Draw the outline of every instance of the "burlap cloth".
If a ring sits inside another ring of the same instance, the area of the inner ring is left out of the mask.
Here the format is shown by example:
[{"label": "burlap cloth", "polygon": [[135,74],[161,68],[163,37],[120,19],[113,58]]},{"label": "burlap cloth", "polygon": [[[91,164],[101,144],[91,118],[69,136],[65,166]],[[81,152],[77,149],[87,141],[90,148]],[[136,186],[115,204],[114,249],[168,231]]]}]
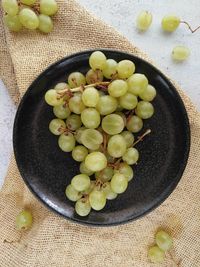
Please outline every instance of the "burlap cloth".
[{"label": "burlap cloth", "polygon": [[[13,158],[2,190],[0,194],[0,266],[17,267],[37,266],[74,267],[80,266],[97,267],[111,266],[120,267],[136,267],[157,266],[148,262],[147,255],[147,249],[154,241],[154,234],[158,227],[165,227],[174,237],[174,249],[172,253],[175,260],[180,266],[189,267],[200,267],[200,181],[199,177],[200,171],[200,116],[187,96],[175,85],[179,91],[187,109],[190,121],[192,139],[190,157],[184,174],[176,189],[166,201],[158,208],[143,218],[128,224],[114,227],[104,228],[87,227],[70,222],[56,215],[45,208],[29,191],[21,178]],[[107,47],[127,51],[149,60],[142,52],[113,29],[92,16],[75,2],[72,0],[64,2],[59,0],[60,10],[54,21],[55,28],[52,34],[44,35],[34,32],[25,31],[18,34],[12,34],[3,28],[2,22],[0,19],[0,74],[8,88],[14,100],[18,99],[18,91],[21,97],[30,83],[39,73],[51,63],[69,54],[90,48]],[[19,233],[15,229],[15,216],[25,206],[31,208],[34,218],[34,223],[32,229],[24,234],[20,243],[3,243],[4,240],[10,241],[19,239]],[[169,257],[168,255],[166,261],[160,266],[167,267],[179,266]]]}]

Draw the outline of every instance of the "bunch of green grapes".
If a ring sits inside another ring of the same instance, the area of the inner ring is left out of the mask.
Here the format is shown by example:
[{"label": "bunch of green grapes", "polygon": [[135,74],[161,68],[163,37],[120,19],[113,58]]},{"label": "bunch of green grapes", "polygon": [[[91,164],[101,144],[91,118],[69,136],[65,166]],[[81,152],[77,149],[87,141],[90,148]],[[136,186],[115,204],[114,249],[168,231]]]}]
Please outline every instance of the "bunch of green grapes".
[{"label": "bunch of green grapes", "polygon": [[[138,133],[143,127],[143,121],[151,117],[154,113],[154,108],[151,102],[156,97],[156,89],[148,83],[147,77],[143,74],[135,72],[136,66],[132,61],[124,59],[118,62],[112,59],[107,59],[105,55],[100,51],[94,51],[89,58],[89,64],[91,68],[85,75],[79,72],[73,72],[68,77],[67,82],[58,83],[53,89],[49,89],[45,95],[45,99],[46,103],[53,107],[53,112],[56,118],[51,121],[49,125],[49,129],[51,133],[58,136],[58,145],[63,152],[71,152],[72,157],[75,161],[80,162],[80,173],[73,177],[70,184],[66,188],[65,193],[68,199],[75,202],[75,210],[78,215],[82,216],[86,216],[90,213],[91,209],[98,211],[104,208],[107,200],[115,199],[117,195],[126,191],[128,184],[133,178],[133,165],[136,164],[139,158],[139,153],[135,146],[139,140],[134,142],[134,133]],[[150,132],[149,129],[143,136]]]},{"label": "bunch of green grapes", "polygon": [[5,25],[12,31],[19,32],[23,27],[30,30],[34,30],[38,29],[44,33],[50,33],[53,29],[53,22],[51,16],[55,15],[58,10],[58,3],[54,0],[40,0],[38,4],[36,1],[38,0],[2,0],[2,7],[5,13],[4,18]]}]

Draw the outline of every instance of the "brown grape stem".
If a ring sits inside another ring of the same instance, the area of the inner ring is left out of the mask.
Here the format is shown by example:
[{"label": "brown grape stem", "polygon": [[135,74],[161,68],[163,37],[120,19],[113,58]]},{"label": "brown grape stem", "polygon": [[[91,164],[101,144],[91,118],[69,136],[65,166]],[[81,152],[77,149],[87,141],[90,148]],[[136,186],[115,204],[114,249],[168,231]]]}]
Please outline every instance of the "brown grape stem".
[{"label": "brown grape stem", "polygon": [[97,82],[92,84],[86,85],[82,86],[84,85],[82,85],[78,87],[70,89],[68,88],[58,91],[58,94],[62,94],[61,95],[66,92],[70,92],[69,91],[73,93],[76,92],[83,92],[83,90],[85,90],[87,88],[93,87],[104,86],[104,87],[109,85],[111,83],[109,82]]},{"label": "brown grape stem", "polygon": [[20,243],[20,242],[22,238],[22,234],[23,235],[21,230],[19,238],[16,240],[12,240],[10,241],[5,239],[4,238],[3,243],[13,244],[14,243]]},{"label": "brown grape stem", "polygon": [[133,147],[134,146],[138,143],[144,140],[142,139],[147,135],[151,133],[151,129],[147,129],[145,133],[138,137],[138,140],[133,143]]},{"label": "brown grape stem", "polygon": [[182,260],[177,261],[173,256],[171,252],[166,253],[170,256],[170,258],[174,263],[174,265],[175,263],[177,267],[180,267],[180,265],[182,261]]},{"label": "brown grape stem", "polygon": [[193,29],[192,29],[189,23],[185,21],[180,21],[180,23],[187,25],[187,26],[192,33],[196,32],[199,28],[200,30],[200,24],[197,28]]}]

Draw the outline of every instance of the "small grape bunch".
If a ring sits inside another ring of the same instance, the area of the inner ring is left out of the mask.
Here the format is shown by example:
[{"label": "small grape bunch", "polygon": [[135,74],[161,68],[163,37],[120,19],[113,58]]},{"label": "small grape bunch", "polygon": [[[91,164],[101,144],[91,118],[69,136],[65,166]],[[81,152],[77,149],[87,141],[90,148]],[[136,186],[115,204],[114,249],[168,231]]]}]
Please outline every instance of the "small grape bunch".
[{"label": "small grape bunch", "polygon": [[50,33],[53,29],[53,22],[51,16],[55,15],[58,10],[58,6],[56,0],[40,0],[39,3],[34,0],[2,0],[2,7],[5,12],[4,19],[5,24],[8,28],[10,30],[15,32],[19,32],[23,27],[30,30],[34,30],[38,29],[44,33]]},{"label": "small grape bunch", "polygon": [[140,73],[135,73],[136,66],[132,61],[124,59],[117,63],[114,59],[107,59],[105,55],[100,51],[95,51],[90,55],[89,60],[90,68],[85,75],[77,71],[68,75],[68,82],[62,82],[57,84],[53,89],[49,89],[45,95],[45,99],[46,103],[53,107],[53,112],[56,118],[52,119],[49,125],[49,129],[51,133],[58,136],[58,146],[64,152],[71,152],[72,158],[76,161],[80,163],[80,173],[73,177],[70,184],[66,186],[65,193],[67,198],[75,203],[75,212],[80,216],[86,216],[90,213],[91,209],[98,211],[104,208],[107,201],[115,199],[118,195],[125,192],[129,183],[134,177],[133,165],[136,164],[139,158],[139,152],[134,146],[152,131],[148,128],[136,141],[134,135],[140,132],[143,127],[143,121],[153,116],[154,112],[154,108],[151,102],[156,97],[156,89],[150,85],[146,76]]}]

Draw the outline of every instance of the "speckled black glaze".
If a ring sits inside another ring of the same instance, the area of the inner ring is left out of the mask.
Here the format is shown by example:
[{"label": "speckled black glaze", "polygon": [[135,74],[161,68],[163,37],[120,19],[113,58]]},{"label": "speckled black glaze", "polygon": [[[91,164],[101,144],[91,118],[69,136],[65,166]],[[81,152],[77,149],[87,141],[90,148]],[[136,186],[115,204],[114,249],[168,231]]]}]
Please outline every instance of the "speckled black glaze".
[{"label": "speckled black glaze", "polygon": [[86,51],[72,55],[61,60],[52,65],[41,74],[30,86],[24,96],[20,104],[16,115],[13,135],[15,156],[19,170],[25,182],[33,193],[45,204],[53,210],[67,218],[85,224],[106,226],[124,223],[142,216],[155,208],[165,200],[174,189],[179,181],[185,168],[188,158],[190,143],[190,135],[189,124],[187,114],[182,101],[175,88],[163,74],[153,66],[141,59],[129,54],[117,51],[109,50],[103,50],[108,58],[112,58],[118,61],[124,59],[129,59],[134,61],[136,65],[136,72],[144,73],[148,77],[149,81],[157,90],[157,96],[153,103],[155,110],[155,115],[150,119],[145,121],[143,131],[149,127],[153,132],[137,145],[140,153],[139,163],[134,167],[135,177],[130,183],[126,192],[118,196],[116,200],[108,201],[106,206],[102,211],[98,212],[92,211],[89,216],[84,218],[80,217],[74,213],[74,203],[70,202],[65,196],[65,187],[69,184],[72,177],[79,173],[79,164],[74,161],[69,153],[64,153],[58,148],[57,141],[58,138],[50,133],[48,129],[48,125],[50,121],[54,116],[51,107],[46,104],[44,100],[44,95],[47,90],[51,88],[60,81],[65,81],[68,74],[78,70],[84,73],[89,69],[88,62],[88,58],[92,51]]}]

